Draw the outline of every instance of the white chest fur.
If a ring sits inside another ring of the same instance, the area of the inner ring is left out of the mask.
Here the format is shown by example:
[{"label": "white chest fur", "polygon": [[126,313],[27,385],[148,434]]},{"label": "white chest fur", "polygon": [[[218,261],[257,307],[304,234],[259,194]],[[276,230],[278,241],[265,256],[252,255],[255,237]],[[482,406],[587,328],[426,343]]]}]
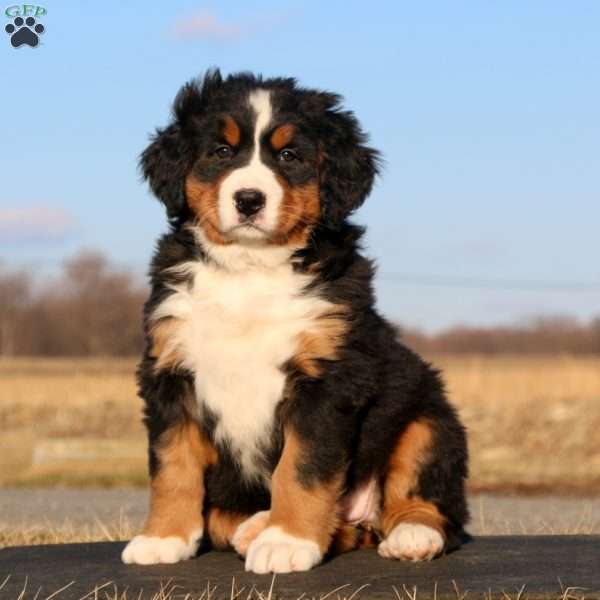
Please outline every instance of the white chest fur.
[{"label": "white chest fur", "polygon": [[228,271],[209,263],[197,261],[184,266],[191,278],[191,285],[181,285],[173,288],[174,293],[161,303],[154,314],[155,318],[174,317],[177,324],[168,345],[182,358],[183,365],[195,374],[195,386],[199,413],[208,408],[218,419],[215,434],[216,440],[229,445],[248,478],[260,477],[261,447],[270,434],[276,406],[282,398],[286,378],[280,367],[295,354],[299,333],[311,330],[319,316],[331,308],[331,304],[317,295],[303,292],[311,277],[294,272],[289,263],[266,267],[254,267],[239,271]]}]

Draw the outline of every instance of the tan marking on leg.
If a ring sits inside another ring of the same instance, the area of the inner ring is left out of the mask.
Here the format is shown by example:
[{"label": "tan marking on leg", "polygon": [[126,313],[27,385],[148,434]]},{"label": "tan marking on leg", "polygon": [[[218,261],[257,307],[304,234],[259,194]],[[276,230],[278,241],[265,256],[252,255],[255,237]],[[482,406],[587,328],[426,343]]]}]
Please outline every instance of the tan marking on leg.
[{"label": "tan marking on leg", "polygon": [[371,529],[363,530],[363,534],[358,546],[359,549],[371,549],[376,548],[379,541],[377,534]]},{"label": "tan marking on leg", "polygon": [[244,557],[250,543],[266,528],[268,521],[268,511],[263,511],[254,515],[248,514],[233,513],[212,506],[208,511],[206,518],[206,523],[207,529],[212,546],[216,549],[221,550],[231,548],[234,544],[234,537],[240,525],[254,517],[242,536],[238,535],[235,541],[235,550]]},{"label": "tan marking on leg", "polygon": [[187,203],[197,219],[198,224],[203,230],[209,240],[215,244],[226,245],[230,243],[222,235],[219,228],[218,198],[219,188],[222,178],[214,182],[202,182],[196,179],[194,175],[190,174],[187,178],[185,183],[186,197]]},{"label": "tan marking on leg", "polygon": [[232,545],[232,539],[234,534],[241,523],[248,519],[252,515],[228,512],[218,508],[213,507],[209,509],[207,516],[207,529],[212,545],[216,548],[221,550],[228,548]]},{"label": "tan marking on leg", "polygon": [[288,123],[280,126],[275,129],[272,134],[270,139],[273,149],[278,151],[284,148],[291,140],[293,136],[295,128],[293,124]]},{"label": "tan marking on leg", "polygon": [[386,535],[398,524],[402,522],[416,523],[425,525],[439,532],[445,540],[445,524],[446,520],[434,504],[415,497],[407,500],[397,502],[393,508],[386,516],[387,520],[384,524]]},{"label": "tan marking on leg", "polygon": [[388,467],[383,485],[383,508],[381,517],[380,528],[385,537],[389,534],[395,526],[402,522],[410,522],[426,525],[436,530],[445,538],[444,528],[445,520],[435,505],[414,495],[412,491],[416,488],[422,466],[427,459],[433,436],[430,424],[424,420],[418,420],[410,424],[400,436],[388,462]]},{"label": "tan marking on leg", "polygon": [[224,124],[223,135],[225,139],[230,146],[238,146],[240,139],[240,130],[237,124],[233,118],[228,114],[224,119]]},{"label": "tan marking on leg", "polygon": [[310,264],[307,269],[309,273],[316,274],[321,270],[322,266],[320,262],[317,261]]},{"label": "tan marking on leg", "polygon": [[345,336],[349,328],[349,323],[347,317],[347,308],[340,306],[316,320],[314,327],[299,334],[297,341],[297,348],[291,363],[300,371],[311,377],[320,377],[322,370],[319,361],[323,360],[332,361],[338,359],[338,350],[343,344]]},{"label": "tan marking on leg", "polygon": [[360,526],[350,525],[342,525],[335,534],[329,550],[330,554],[334,556],[344,553],[360,549],[373,549],[377,547],[379,540],[375,531],[371,529],[366,529]]},{"label": "tan marking on leg", "polygon": [[338,529],[333,538],[331,545],[330,551],[335,555],[351,551],[358,548],[360,540],[360,532],[358,528],[352,525],[343,525]]},{"label": "tan marking on leg", "polygon": [[316,542],[324,554],[329,547],[333,536],[339,526],[339,518],[336,510],[337,502],[341,492],[343,474],[339,474],[331,482],[315,484],[308,488],[301,484],[298,478],[298,466],[302,463],[303,447],[302,442],[291,428],[287,427],[285,431],[285,441],[283,453],[272,477],[272,505],[268,526],[279,526],[286,533]]},{"label": "tan marking on leg", "polygon": [[187,542],[189,534],[203,527],[202,510],[204,495],[204,473],[207,467],[217,462],[217,451],[201,432],[195,423],[188,422],[165,432],[161,438],[156,449],[158,464],[157,471],[151,482],[150,514],[143,531],[143,535],[163,537],[178,536]]}]

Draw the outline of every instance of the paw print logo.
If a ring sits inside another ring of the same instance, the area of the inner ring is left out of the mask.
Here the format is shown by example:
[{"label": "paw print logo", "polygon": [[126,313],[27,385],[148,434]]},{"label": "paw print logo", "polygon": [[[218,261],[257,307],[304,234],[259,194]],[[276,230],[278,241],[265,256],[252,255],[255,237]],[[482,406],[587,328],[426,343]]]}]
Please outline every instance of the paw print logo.
[{"label": "paw print logo", "polygon": [[39,43],[39,34],[42,34],[45,30],[44,26],[40,23],[36,23],[35,19],[31,16],[26,18],[26,21],[21,16],[14,18],[13,22],[6,25],[5,30],[7,34],[11,35],[10,40],[12,46],[16,48],[22,45],[28,45],[31,47],[36,47]]}]

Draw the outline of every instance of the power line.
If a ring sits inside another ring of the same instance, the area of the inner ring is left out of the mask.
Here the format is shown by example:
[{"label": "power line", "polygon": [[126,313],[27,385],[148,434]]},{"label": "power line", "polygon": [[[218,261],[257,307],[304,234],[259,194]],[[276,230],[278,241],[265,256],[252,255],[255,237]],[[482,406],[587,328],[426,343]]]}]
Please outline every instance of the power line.
[{"label": "power line", "polygon": [[463,289],[481,289],[497,291],[549,292],[596,293],[600,293],[600,282],[576,281],[567,282],[551,281],[487,279],[483,278],[437,275],[426,275],[381,273],[378,277],[382,280],[401,285],[454,288]]},{"label": "power line", "polygon": [[[378,272],[377,279],[397,285],[465,289],[474,289],[495,291],[565,293],[600,293],[600,282],[580,281],[560,281],[496,279],[477,277],[468,277],[438,274],[423,274]],[[12,265],[0,258],[0,270],[5,269],[10,270],[21,269],[39,271],[64,266],[65,261],[61,259],[45,258],[22,262],[18,265]],[[143,273],[147,270],[147,265],[142,261],[109,261],[109,266],[121,269],[128,269]]]}]

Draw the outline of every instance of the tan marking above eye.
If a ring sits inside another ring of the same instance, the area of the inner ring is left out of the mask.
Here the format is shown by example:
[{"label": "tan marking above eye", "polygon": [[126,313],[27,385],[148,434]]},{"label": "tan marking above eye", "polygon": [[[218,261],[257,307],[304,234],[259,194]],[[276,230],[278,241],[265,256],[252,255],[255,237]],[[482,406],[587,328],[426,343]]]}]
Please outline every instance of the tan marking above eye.
[{"label": "tan marking above eye", "polygon": [[272,147],[276,150],[280,150],[284,148],[292,139],[294,132],[295,128],[293,124],[285,124],[276,128],[271,135],[270,139]]},{"label": "tan marking above eye", "polygon": [[223,135],[228,144],[232,146],[236,146],[239,144],[241,135],[239,127],[235,121],[231,116],[227,115],[224,119],[224,124]]}]

